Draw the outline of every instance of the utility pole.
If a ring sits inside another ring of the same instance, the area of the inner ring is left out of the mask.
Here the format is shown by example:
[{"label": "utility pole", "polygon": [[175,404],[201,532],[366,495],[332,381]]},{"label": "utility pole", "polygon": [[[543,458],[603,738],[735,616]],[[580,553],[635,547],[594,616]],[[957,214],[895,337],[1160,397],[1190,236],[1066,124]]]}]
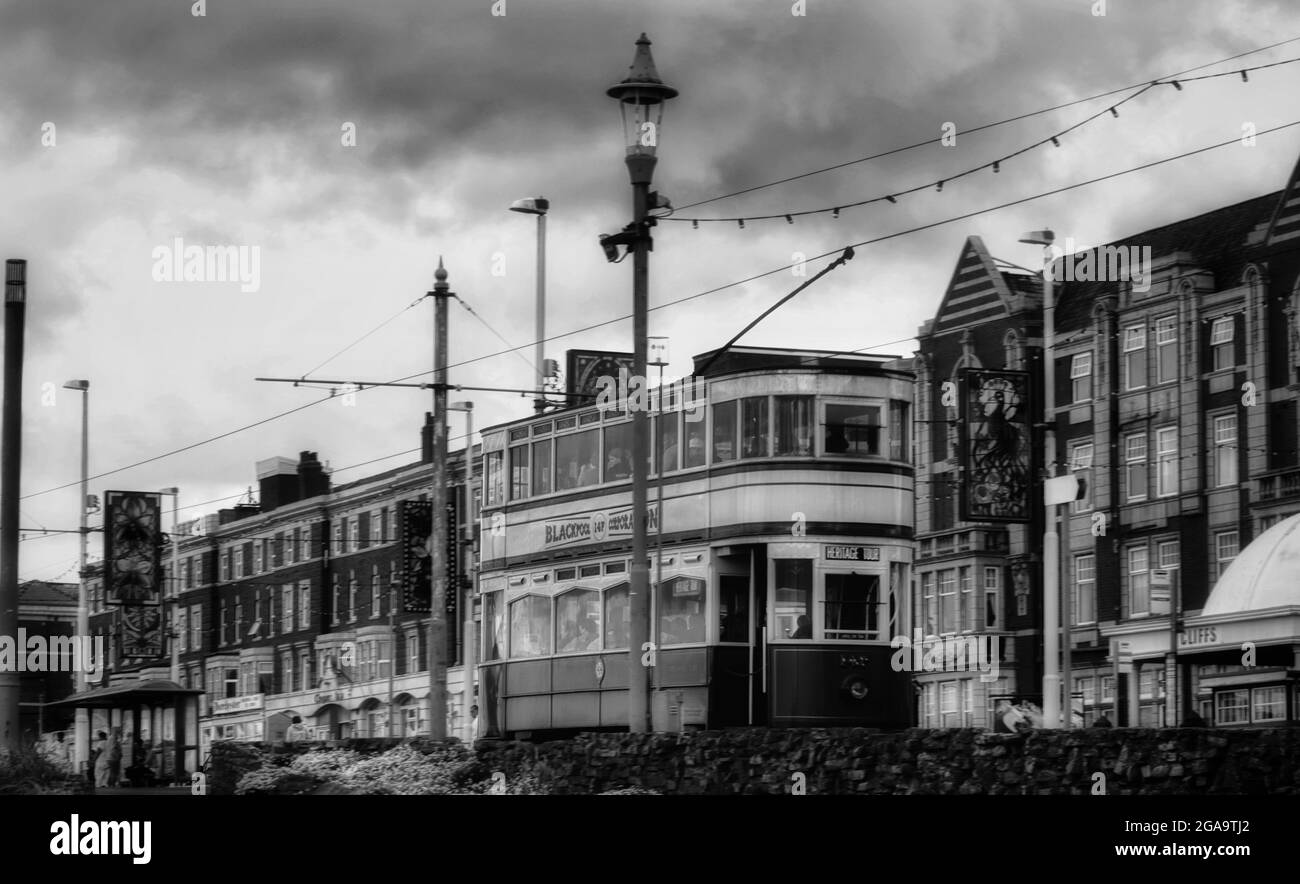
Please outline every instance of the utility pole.
[{"label": "utility pole", "polygon": [[[75,634],[80,642],[89,636],[88,603],[86,588],[89,532],[88,457],[88,414],[89,380],[80,379],[67,381],[62,388],[82,392],[81,441],[81,470],[79,519],[80,547],[79,557],[78,604]],[[74,728],[74,769],[79,775],[89,760],[91,722],[89,709],[80,706],[75,709]],[[86,690],[88,684],[84,665],[77,668],[75,675],[75,691],[80,692]]]},{"label": "utility pole", "polygon": [[[0,428],[0,636],[18,636],[18,560],[20,479],[21,471],[22,388],[26,295],[26,260],[9,258],[6,262],[4,371],[3,388],[3,424]],[[20,676],[15,667],[0,672],[0,752],[11,752],[21,747],[20,710]]]},{"label": "utility pole", "polygon": [[476,517],[473,500],[473,440],[474,434],[473,401],[453,402],[448,406],[449,410],[464,411],[467,419],[467,433],[464,460],[465,478],[464,482],[465,520],[468,543],[463,543],[459,536],[456,541],[462,550],[468,550],[468,566],[464,569],[472,575],[464,594],[462,667],[463,671],[462,698],[462,707],[464,711],[462,738],[467,745],[472,743],[475,737],[475,721],[471,713],[475,700],[474,678],[476,669],[475,633],[473,615],[475,581],[472,576],[474,559],[473,534]]},{"label": "utility pole", "polygon": [[446,598],[448,578],[446,541],[448,532],[446,507],[447,501],[446,464],[447,440],[447,351],[448,329],[447,301],[452,295],[447,279],[448,275],[440,257],[433,291],[427,294],[434,299],[434,347],[432,468],[430,557],[431,563],[431,589],[428,660],[429,680],[429,736],[436,740],[446,739]]}]

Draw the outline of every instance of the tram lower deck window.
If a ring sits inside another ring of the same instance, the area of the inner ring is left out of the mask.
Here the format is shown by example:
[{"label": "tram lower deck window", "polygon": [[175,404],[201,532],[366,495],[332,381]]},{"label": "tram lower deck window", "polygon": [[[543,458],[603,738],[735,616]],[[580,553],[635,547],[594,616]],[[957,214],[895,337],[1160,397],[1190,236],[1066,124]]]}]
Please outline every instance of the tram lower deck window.
[{"label": "tram lower deck window", "polygon": [[705,641],[706,582],[702,579],[687,577],[676,577],[663,582],[658,587],[659,639],[661,646]]},{"label": "tram lower deck window", "polygon": [[556,596],[556,652],[561,654],[599,650],[601,642],[601,607],[598,591],[584,589],[575,589]]},{"label": "tram lower deck window", "polygon": [[551,600],[543,596],[525,596],[510,603],[510,657],[531,657],[551,654]]},{"label": "tram lower deck window", "polygon": [[811,608],[813,564],[809,559],[777,559],[775,563],[775,599],[776,637],[791,639],[812,639]]}]

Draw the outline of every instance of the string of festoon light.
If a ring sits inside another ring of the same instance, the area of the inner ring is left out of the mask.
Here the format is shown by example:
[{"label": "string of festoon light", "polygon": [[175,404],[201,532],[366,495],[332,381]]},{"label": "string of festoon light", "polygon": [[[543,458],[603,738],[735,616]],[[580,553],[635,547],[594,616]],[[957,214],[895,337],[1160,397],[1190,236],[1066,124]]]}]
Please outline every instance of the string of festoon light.
[{"label": "string of festoon light", "polygon": [[1158,79],[1134,89],[1131,93],[1109,106],[1039,140],[976,166],[908,188],[879,195],[856,201],[810,209],[741,216],[719,217],[678,217],[670,213],[658,216],[659,221],[690,222],[693,229],[698,229],[701,223],[736,223],[741,230],[745,228],[746,223],[783,220],[792,225],[795,218],[823,215],[838,219],[842,211],[879,203],[896,204],[900,198],[932,189],[943,193],[945,185],[987,170],[1000,174],[1003,164],[1048,145],[1059,148],[1064,137],[1107,115],[1117,119],[1121,116],[1118,109],[1157,87],[1168,86],[1181,93],[1184,84],[1195,81],[1232,77],[1240,78],[1243,83],[1250,83],[1249,72],[1300,62],[1299,57],[1225,72],[1188,77]]}]

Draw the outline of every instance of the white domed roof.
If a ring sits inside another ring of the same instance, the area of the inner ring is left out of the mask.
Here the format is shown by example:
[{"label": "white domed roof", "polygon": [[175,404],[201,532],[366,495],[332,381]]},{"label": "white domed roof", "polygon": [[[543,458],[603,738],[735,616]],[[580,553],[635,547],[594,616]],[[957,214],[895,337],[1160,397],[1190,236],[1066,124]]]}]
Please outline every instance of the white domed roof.
[{"label": "white domed roof", "polygon": [[1284,520],[1270,528],[1248,545],[1230,564],[1213,589],[1202,611],[1202,615],[1223,614],[1266,609],[1289,605],[1300,605],[1300,514]]}]

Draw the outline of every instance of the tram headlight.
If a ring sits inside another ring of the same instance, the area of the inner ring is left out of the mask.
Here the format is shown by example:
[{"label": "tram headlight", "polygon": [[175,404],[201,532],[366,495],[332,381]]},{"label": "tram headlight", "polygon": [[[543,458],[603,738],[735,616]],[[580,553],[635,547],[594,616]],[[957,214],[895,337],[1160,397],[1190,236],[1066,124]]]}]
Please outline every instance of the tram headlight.
[{"label": "tram headlight", "polygon": [[846,678],[842,685],[843,692],[851,699],[859,701],[864,700],[868,694],[869,690],[865,676],[859,675],[856,675]]}]

